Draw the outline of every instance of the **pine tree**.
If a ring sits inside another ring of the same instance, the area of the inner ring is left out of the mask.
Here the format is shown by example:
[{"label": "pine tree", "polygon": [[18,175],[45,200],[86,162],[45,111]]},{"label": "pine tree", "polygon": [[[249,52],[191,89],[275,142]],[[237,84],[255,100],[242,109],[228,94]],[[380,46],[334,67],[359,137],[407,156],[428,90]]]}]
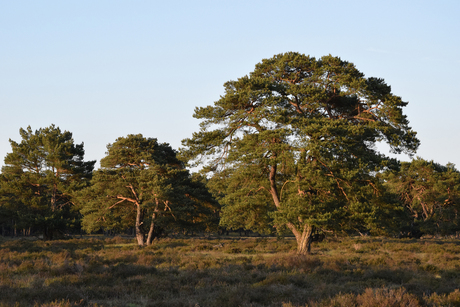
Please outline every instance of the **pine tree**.
[{"label": "pine tree", "polygon": [[83,144],[75,144],[71,133],[67,131],[63,132],[52,124],[49,128],[41,128],[33,132],[30,126],[25,130],[21,128],[20,133],[22,141],[18,143],[10,139],[12,150],[5,158],[5,164],[2,168],[1,190],[2,202],[10,212],[15,212],[16,223],[21,227],[31,227],[41,229],[45,239],[52,239],[70,227],[79,227],[80,221],[79,213],[75,209],[73,199],[74,193],[87,185],[91,177],[95,161],[85,162]]},{"label": "pine tree", "polygon": [[107,154],[101,161],[101,169],[95,172],[90,187],[80,193],[79,201],[82,205],[83,225],[88,232],[102,228],[121,230],[131,227],[135,228],[137,243],[141,246],[145,244],[150,245],[163,229],[178,227],[185,225],[197,227],[205,225],[208,217],[212,217],[212,210],[216,210],[216,203],[203,184],[199,182],[194,182],[188,171],[177,157],[176,152],[166,143],[158,143],[157,139],[144,137],[140,134],[118,138],[114,143],[107,146]]},{"label": "pine tree", "polygon": [[395,193],[399,198],[401,202],[406,209],[407,217],[401,228],[401,235],[408,236],[419,237],[424,234],[437,235],[435,234],[448,235],[460,230],[460,172],[451,164],[444,166],[433,161],[427,161],[418,157],[410,162],[401,162],[401,168],[396,171],[387,171],[381,176],[385,181],[385,185],[389,191]]},{"label": "pine tree", "polygon": [[315,229],[354,228],[349,222],[366,219],[362,215],[371,211],[369,197],[378,193],[378,183],[373,174],[398,163],[375,150],[375,144],[382,141],[388,143],[393,152],[413,154],[419,145],[415,132],[411,130],[401,109],[408,104],[391,93],[391,89],[382,79],[367,78],[350,63],[329,55],[319,59],[292,52],[277,55],[258,64],[250,75],[225,83],[225,94],[211,106],[195,108],[194,117],[201,120],[201,130],[193,134],[192,138],[184,140],[184,156],[204,167],[202,171],[225,181],[221,224],[233,227],[238,224],[248,229],[266,228],[270,224],[278,230],[288,229],[296,236],[299,254],[308,254]]}]

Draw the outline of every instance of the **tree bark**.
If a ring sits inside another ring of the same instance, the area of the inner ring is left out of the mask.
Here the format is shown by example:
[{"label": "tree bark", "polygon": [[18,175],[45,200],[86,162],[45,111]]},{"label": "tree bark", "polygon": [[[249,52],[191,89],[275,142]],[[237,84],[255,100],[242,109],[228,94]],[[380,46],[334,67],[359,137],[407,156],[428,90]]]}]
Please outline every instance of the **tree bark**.
[{"label": "tree bark", "polygon": [[148,234],[146,243],[147,245],[151,245],[153,241],[154,237],[155,222],[154,224],[154,222],[156,215],[157,214],[153,213],[149,231]]},{"label": "tree bark", "polygon": [[313,238],[314,226],[306,224],[304,226],[302,231],[299,231],[293,224],[289,223],[287,225],[290,230],[292,231],[295,236],[297,243],[297,254],[302,255],[306,255],[311,253],[311,245]]},{"label": "tree bark", "polygon": [[[311,250],[312,237],[314,229],[312,225],[305,224],[302,231],[300,231],[296,228],[294,224],[288,222],[287,227],[292,231],[296,238],[298,248],[297,249],[297,254],[303,255],[310,254]],[[276,169],[277,171],[276,165],[273,165],[270,170],[269,178],[270,184],[270,193],[272,196],[276,208],[280,209],[281,205],[279,195],[277,190],[276,181]]]},{"label": "tree bark", "polygon": [[140,206],[140,204],[136,203],[137,207],[136,222],[135,226],[136,234],[136,238],[139,246],[143,246],[144,244],[144,234],[141,227],[142,223],[142,210]]},{"label": "tree bark", "polygon": [[312,243],[314,227],[309,225],[308,226],[306,225],[300,239],[297,243],[298,243],[298,248],[297,253],[301,255],[311,254],[311,243]]},{"label": "tree bark", "polygon": [[[298,248],[297,249],[297,254],[302,255],[310,254],[311,250],[311,245],[313,237],[312,237],[314,229],[312,225],[305,224],[302,231],[300,231],[296,228],[294,224],[290,223],[287,223],[287,227],[292,231],[296,238]],[[277,168],[276,164],[271,166],[269,175],[270,187],[270,193],[277,209],[281,209],[281,204],[277,188],[276,181]]]},{"label": "tree bark", "polygon": [[150,224],[150,228],[148,234],[147,241],[147,245],[151,245],[155,237],[155,222],[156,214],[159,210],[159,199],[157,198],[155,198],[155,203],[156,205],[154,211],[152,215],[152,219]]},{"label": "tree bark", "polygon": [[272,165],[270,171],[269,175],[270,187],[270,193],[272,196],[276,208],[280,208],[280,201],[277,189],[276,182],[276,173],[277,169],[276,165]]}]

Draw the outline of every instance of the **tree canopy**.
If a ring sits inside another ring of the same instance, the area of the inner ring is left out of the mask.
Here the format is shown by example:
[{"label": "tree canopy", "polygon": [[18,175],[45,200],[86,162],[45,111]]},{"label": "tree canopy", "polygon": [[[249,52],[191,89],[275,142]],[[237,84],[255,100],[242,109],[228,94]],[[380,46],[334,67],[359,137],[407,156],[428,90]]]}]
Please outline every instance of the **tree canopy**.
[{"label": "tree canopy", "polygon": [[460,230],[460,219],[459,215],[460,205],[460,172],[451,164],[444,166],[434,162],[418,158],[408,162],[401,162],[401,167],[398,171],[392,170],[386,171],[382,176],[385,181],[385,185],[389,191],[396,194],[406,210],[408,217],[401,226],[402,235],[418,237],[424,234],[441,234],[446,235]]},{"label": "tree canopy", "polygon": [[67,131],[62,132],[58,127],[52,126],[40,129],[33,132],[30,126],[26,129],[20,129],[22,141],[18,143],[10,139],[12,150],[5,158],[5,164],[2,168],[2,174],[0,190],[4,209],[15,215],[15,219],[18,227],[26,228],[33,227],[41,229],[46,239],[52,239],[59,231],[63,231],[73,224],[79,224],[79,218],[78,211],[74,210],[74,193],[87,185],[91,177],[95,161],[84,162],[84,144],[75,144],[71,133]]},{"label": "tree canopy", "polygon": [[373,210],[368,198],[379,194],[379,187],[374,175],[383,170],[397,166],[397,161],[377,151],[376,143],[386,142],[394,153],[413,154],[420,144],[401,109],[408,104],[391,92],[391,87],[379,78],[367,78],[350,63],[330,55],[317,59],[293,51],[262,60],[248,76],[225,83],[225,94],[211,106],[195,108],[194,117],[201,120],[201,129],[183,142],[185,156],[192,161],[191,165],[203,165],[203,171],[223,180],[223,211],[221,224],[232,226],[239,224],[250,229],[260,229],[270,225],[281,231],[285,226],[295,235],[298,245],[298,253],[308,253],[313,231],[317,229],[346,228],[351,220],[364,222],[372,216]]}]

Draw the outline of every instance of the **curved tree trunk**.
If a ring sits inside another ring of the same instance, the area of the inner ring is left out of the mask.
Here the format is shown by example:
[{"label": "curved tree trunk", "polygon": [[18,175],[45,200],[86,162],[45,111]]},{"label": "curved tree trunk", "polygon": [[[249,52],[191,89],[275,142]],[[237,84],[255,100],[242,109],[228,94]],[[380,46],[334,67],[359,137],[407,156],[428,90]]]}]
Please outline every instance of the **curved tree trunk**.
[{"label": "curved tree trunk", "polygon": [[297,254],[301,255],[305,255],[310,254],[311,250],[311,245],[313,238],[314,226],[306,224],[304,226],[302,230],[303,231],[299,231],[293,224],[289,223],[287,225],[290,230],[292,231],[295,236],[297,243]]},{"label": "curved tree trunk", "polygon": [[156,215],[157,214],[153,213],[149,231],[148,234],[146,243],[147,245],[151,245],[153,241],[154,237],[155,228],[155,224],[154,222]]},{"label": "curved tree trunk", "polygon": [[[313,237],[314,227],[308,224],[305,224],[302,230],[297,229],[295,225],[291,223],[286,223],[287,227],[292,231],[296,238],[298,248],[297,249],[297,253],[301,255],[305,255],[310,253],[311,249],[311,245]],[[276,183],[276,172],[277,168],[276,165],[272,165],[270,171],[269,175],[270,187],[270,193],[273,199],[275,205],[277,209],[281,209],[281,204]],[[302,220],[299,221],[302,222]]]},{"label": "curved tree trunk", "polygon": [[304,230],[301,235],[299,239],[295,238],[297,239],[298,248],[297,252],[298,254],[303,255],[310,254],[311,250],[311,243],[312,243],[314,227],[309,225],[305,225]]},{"label": "curved tree trunk", "polygon": [[159,210],[159,199],[157,198],[155,198],[155,203],[156,205],[154,211],[152,215],[152,219],[150,224],[150,228],[149,230],[146,244],[149,245],[151,245],[153,241],[153,240],[159,235],[155,233],[155,221],[157,213]]}]

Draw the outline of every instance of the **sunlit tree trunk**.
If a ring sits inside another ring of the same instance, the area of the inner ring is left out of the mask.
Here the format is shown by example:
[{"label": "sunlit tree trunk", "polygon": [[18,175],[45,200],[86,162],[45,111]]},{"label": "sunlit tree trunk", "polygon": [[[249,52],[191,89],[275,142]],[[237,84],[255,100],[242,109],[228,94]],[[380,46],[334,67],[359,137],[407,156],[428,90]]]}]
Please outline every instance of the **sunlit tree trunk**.
[{"label": "sunlit tree trunk", "polygon": [[[310,254],[311,250],[312,237],[314,229],[313,225],[306,224],[299,230],[295,225],[291,223],[287,223],[287,227],[291,230],[295,237],[297,242],[297,253],[301,255],[305,255]],[[281,207],[281,203],[278,192],[276,184],[276,165],[271,167],[269,176],[270,186],[270,193],[272,196],[275,205],[279,210]]]},{"label": "sunlit tree trunk", "polygon": [[290,230],[292,231],[295,236],[297,243],[297,254],[301,255],[305,255],[310,254],[311,250],[311,245],[313,238],[314,227],[308,224],[304,225],[303,229],[299,231],[293,224],[289,223],[287,225]]},{"label": "sunlit tree trunk", "polygon": [[297,252],[299,255],[303,255],[310,254],[311,250],[311,243],[312,243],[314,227],[310,225],[305,225],[303,230],[302,233],[297,236],[296,234],[296,238],[298,247]]},{"label": "sunlit tree trunk", "polygon": [[150,224],[150,228],[149,230],[146,244],[149,245],[151,245],[153,241],[154,237],[155,227],[155,223],[154,223],[156,215],[156,213],[153,213],[152,215],[152,219]]}]

